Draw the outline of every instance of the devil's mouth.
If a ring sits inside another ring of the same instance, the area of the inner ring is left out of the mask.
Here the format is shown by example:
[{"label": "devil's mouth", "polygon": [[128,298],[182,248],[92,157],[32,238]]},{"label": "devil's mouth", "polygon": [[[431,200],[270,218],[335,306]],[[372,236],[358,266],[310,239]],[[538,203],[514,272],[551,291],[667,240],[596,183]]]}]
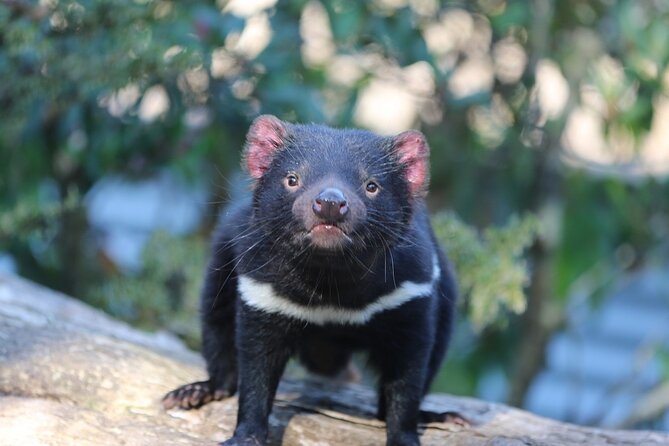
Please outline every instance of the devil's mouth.
[{"label": "devil's mouth", "polygon": [[345,231],[336,225],[329,223],[317,223],[309,230],[309,234],[313,234],[320,235],[318,234],[337,236],[345,235]]},{"label": "devil's mouth", "polygon": [[312,246],[326,250],[332,250],[353,242],[345,230],[335,224],[329,223],[318,223],[311,227],[307,234],[309,240]]}]

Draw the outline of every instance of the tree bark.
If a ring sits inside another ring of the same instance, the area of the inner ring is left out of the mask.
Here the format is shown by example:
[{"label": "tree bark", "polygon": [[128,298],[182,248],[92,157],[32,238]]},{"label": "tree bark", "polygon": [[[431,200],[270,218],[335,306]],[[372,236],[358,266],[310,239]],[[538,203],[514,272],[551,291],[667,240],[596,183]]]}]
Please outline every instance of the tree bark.
[{"label": "tree bark", "polygon": [[[70,446],[135,445],[212,445],[231,436],[236,416],[236,398],[215,402],[195,411],[163,410],[159,402],[163,394],[180,384],[204,378],[202,359],[168,334],[146,334],[112,319],[80,302],[15,277],[0,275],[0,445],[66,445]],[[505,406],[472,399],[445,395],[429,395],[424,404],[427,409],[458,412],[473,423],[469,428],[447,423],[434,423],[421,427],[422,445],[668,445],[669,433],[602,430],[556,422]],[[340,385],[319,381],[283,381],[270,420],[270,445],[381,445],[385,443],[384,423],[373,419],[376,398],[371,390],[359,385]]]},{"label": "tree bark", "polygon": [[[563,177],[560,171],[561,163],[559,157],[561,147],[560,138],[565,121],[551,130],[541,128],[542,135],[540,146],[536,148],[534,159],[534,177],[529,196],[529,210],[540,218],[544,232],[534,244],[529,254],[532,270],[530,285],[527,290],[527,309],[521,319],[521,334],[513,369],[513,375],[508,402],[520,408],[523,404],[530,386],[543,367],[547,345],[551,336],[557,328],[556,319],[562,319],[564,315],[548,317],[548,313],[558,308],[549,306],[551,300],[555,300],[554,291],[554,276],[558,241],[563,215]],[[529,89],[535,84],[538,63],[545,57],[550,43],[550,31],[555,9],[555,0],[532,0],[532,21],[528,70],[532,78]],[[538,114],[539,104],[529,102],[529,109]],[[530,120],[526,125],[531,128],[538,125]]]}]

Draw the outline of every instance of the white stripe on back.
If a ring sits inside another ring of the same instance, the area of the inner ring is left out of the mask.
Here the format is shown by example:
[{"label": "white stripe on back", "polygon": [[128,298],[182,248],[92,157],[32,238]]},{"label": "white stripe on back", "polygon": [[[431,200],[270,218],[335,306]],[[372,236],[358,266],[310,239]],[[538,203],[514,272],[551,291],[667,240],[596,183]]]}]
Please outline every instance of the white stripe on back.
[{"label": "white stripe on back", "polygon": [[296,303],[283,296],[276,293],[271,284],[257,281],[249,276],[239,275],[238,290],[243,301],[248,305],[259,310],[291,317],[318,325],[324,325],[328,323],[349,324],[363,324],[367,322],[377,313],[396,308],[413,299],[427,297],[433,292],[435,284],[441,275],[437,256],[433,255],[432,281],[420,283],[405,281],[391,292],[378,298],[367,306],[359,309],[350,309],[333,306],[307,306]]}]

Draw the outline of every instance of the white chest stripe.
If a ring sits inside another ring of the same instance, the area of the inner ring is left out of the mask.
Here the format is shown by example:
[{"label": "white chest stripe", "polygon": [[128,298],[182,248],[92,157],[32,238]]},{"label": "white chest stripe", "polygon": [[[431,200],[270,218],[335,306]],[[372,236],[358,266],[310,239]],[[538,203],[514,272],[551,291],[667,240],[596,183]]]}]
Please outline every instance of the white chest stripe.
[{"label": "white chest stripe", "polygon": [[367,306],[360,309],[349,309],[332,306],[315,306],[311,307],[298,304],[276,293],[271,284],[257,281],[245,275],[239,276],[238,289],[244,302],[254,308],[270,313],[276,313],[319,325],[323,325],[327,323],[352,324],[362,324],[368,321],[377,313],[398,307],[412,299],[425,297],[431,294],[441,274],[436,254],[433,258],[433,274],[430,282],[418,283],[410,281],[403,282],[391,292],[380,297],[375,301]]}]

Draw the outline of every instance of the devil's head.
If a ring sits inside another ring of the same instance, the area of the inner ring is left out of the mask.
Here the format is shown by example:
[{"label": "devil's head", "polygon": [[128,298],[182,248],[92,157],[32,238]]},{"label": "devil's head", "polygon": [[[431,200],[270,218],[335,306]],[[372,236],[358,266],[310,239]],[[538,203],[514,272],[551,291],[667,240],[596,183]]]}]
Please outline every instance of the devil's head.
[{"label": "devil's head", "polygon": [[265,114],[254,121],[248,133],[244,154],[244,167],[254,181],[254,224],[277,244],[305,251],[310,249],[325,254],[340,252],[345,249],[363,250],[384,249],[403,240],[416,201],[421,199],[427,189],[429,148],[421,132],[411,130],[392,137],[383,137],[367,131],[348,129],[337,129],[316,125],[290,124]]}]

